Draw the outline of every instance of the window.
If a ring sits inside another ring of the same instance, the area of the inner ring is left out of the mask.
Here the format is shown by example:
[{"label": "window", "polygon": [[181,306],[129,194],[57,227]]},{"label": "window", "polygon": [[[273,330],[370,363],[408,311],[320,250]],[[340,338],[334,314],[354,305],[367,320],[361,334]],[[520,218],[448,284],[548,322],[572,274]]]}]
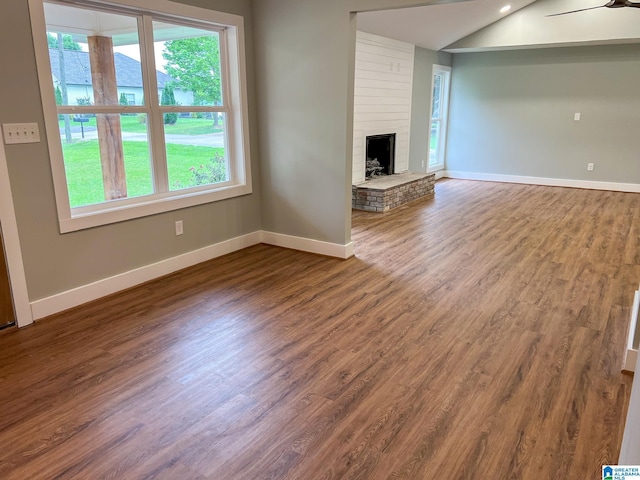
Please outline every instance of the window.
[{"label": "window", "polygon": [[428,170],[430,172],[444,169],[448,108],[451,67],[433,65],[433,71],[432,95],[431,110],[431,125],[429,137],[429,159]]},{"label": "window", "polygon": [[251,193],[241,17],[160,1],[139,0],[85,1],[30,0],[34,37],[61,231],[71,231]]}]

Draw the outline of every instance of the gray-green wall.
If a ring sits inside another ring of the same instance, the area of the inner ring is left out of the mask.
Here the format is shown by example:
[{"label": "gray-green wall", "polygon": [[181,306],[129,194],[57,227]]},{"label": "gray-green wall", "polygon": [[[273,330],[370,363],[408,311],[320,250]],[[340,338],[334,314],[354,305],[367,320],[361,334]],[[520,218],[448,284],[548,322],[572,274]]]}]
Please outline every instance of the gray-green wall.
[{"label": "gray-green wall", "polygon": [[[559,48],[483,53],[454,54],[447,153],[447,170],[537,177],[627,183],[640,183],[640,137],[638,130],[640,119],[640,45],[611,46]],[[595,170],[588,173],[586,165],[591,162],[595,164]],[[576,122],[573,115],[581,112],[581,120]]]},{"label": "gray-green wall", "polygon": [[[0,123],[35,122],[39,124],[42,140],[39,144],[6,146],[7,162],[14,201],[29,297],[32,301],[147,265],[260,229],[260,190],[256,116],[253,108],[250,117],[253,180],[253,195],[62,235],[59,230],[47,144],[44,138],[44,125],[27,0],[4,0],[0,8],[0,34],[4,46],[0,51],[0,64],[4,66],[4,73],[0,78]],[[245,19],[249,81],[249,103],[255,105],[251,0],[191,0],[181,2],[242,15]],[[184,220],[184,236],[175,237],[174,220]]]},{"label": "gray-green wall", "polygon": [[345,222],[350,191],[351,163],[347,161],[347,114],[349,51],[350,37],[349,16],[341,1],[258,0],[253,3],[256,22],[256,65],[258,72],[258,98],[263,197],[262,202],[263,225],[265,230],[345,245],[350,240]]},{"label": "gray-green wall", "polygon": [[414,64],[410,139],[409,160],[409,171],[414,172],[425,172],[428,164],[428,149],[430,125],[430,110],[433,64],[451,66],[452,58],[451,54],[444,52],[437,52],[422,48],[416,47],[415,51]]}]

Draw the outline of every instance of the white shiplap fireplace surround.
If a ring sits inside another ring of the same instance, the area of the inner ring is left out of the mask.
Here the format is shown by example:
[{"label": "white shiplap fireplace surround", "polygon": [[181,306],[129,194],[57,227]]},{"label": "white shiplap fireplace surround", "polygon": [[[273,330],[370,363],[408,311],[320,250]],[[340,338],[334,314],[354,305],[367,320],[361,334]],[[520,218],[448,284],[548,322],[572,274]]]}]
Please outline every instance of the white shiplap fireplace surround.
[{"label": "white shiplap fireplace surround", "polygon": [[[434,193],[435,174],[409,173],[409,139],[413,85],[414,45],[358,31],[357,33],[354,102],[354,121],[352,186],[352,209],[383,213],[420,198],[432,197]],[[367,153],[366,149],[368,136],[395,134],[394,146],[395,150],[393,175],[380,177],[365,181]]]},{"label": "white shiplap fireplace surround", "polygon": [[357,184],[365,181],[366,149],[366,137],[378,135],[395,134],[395,168],[393,173],[400,173],[408,171],[409,159],[409,141],[414,55],[415,47],[411,44],[363,32],[357,31],[354,103],[354,122],[352,183]]}]

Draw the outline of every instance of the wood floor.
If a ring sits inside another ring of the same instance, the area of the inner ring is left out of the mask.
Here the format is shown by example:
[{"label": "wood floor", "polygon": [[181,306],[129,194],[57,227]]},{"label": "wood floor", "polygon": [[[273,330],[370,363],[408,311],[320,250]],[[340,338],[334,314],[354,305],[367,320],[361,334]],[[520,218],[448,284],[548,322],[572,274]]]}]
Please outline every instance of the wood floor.
[{"label": "wood floor", "polygon": [[354,213],[353,230],[357,258],[343,261],[262,245],[238,252],[40,322],[31,328],[0,332],[0,478],[7,479],[364,479],[600,479],[601,464],[616,463],[632,378],[620,373],[633,293],[640,281],[640,195],[632,194],[449,180],[437,183],[435,199],[418,201],[386,214]]}]

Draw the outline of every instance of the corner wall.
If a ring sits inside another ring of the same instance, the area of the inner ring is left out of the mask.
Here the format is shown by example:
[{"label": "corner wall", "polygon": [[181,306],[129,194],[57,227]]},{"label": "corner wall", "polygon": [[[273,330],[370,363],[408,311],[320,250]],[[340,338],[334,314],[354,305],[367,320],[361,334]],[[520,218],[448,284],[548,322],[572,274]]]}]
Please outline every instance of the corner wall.
[{"label": "corner wall", "polygon": [[252,0],[254,24],[259,118],[263,230],[345,245],[351,242],[351,202],[353,103],[353,76],[357,11],[426,5],[434,1],[396,0]]},{"label": "corner wall", "polygon": [[347,158],[347,134],[350,130],[347,119],[348,78],[350,38],[350,18],[344,7],[335,0],[324,1],[296,0],[259,0],[253,2],[256,25],[256,65],[260,80],[257,85],[260,135],[261,173],[263,191],[262,212],[264,230],[345,245],[351,233],[345,227],[345,218],[350,200],[350,177],[347,184],[347,172],[351,171]]}]

